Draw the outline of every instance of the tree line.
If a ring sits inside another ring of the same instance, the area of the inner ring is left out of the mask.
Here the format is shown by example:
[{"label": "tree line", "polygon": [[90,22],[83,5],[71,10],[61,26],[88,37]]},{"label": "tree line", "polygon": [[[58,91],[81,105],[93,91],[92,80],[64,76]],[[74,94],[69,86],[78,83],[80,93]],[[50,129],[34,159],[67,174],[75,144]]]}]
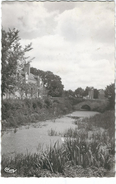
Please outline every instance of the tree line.
[{"label": "tree line", "polygon": [[94,87],[88,87],[88,86],[84,89],[80,87],[79,87],[74,91],[70,90],[66,90],[64,91],[65,95],[66,96],[71,97],[75,97],[80,98],[88,96],[89,92],[89,91],[93,89],[94,93],[93,91],[93,98],[97,99],[98,98],[99,90],[97,89],[92,88]]},{"label": "tree line", "polygon": [[[24,55],[31,50],[32,50],[32,45],[31,43],[27,45],[23,48],[20,42],[19,31],[15,29],[10,29],[6,32],[3,28],[2,31],[2,79],[2,83],[1,87],[2,91],[2,98],[5,94],[5,93],[9,91],[9,92],[13,93],[13,92],[17,85],[17,89],[22,92],[31,90],[30,89],[30,84],[25,86],[25,82],[23,78],[20,78],[17,82],[16,75],[18,71],[23,69],[25,64],[31,61],[32,61],[33,58],[27,57]],[[32,67],[30,70],[31,73],[36,76],[40,76],[42,79],[45,89],[46,87],[47,93],[48,95],[54,97],[62,97],[62,96],[78,98],[83,97],[88,95],[88,93],[92,88],[87,86],[85,89],[78,87],[75,91],[69,90],[65,90],[60,77],[57,75],[53,74],[53,72],[49,71],[43,71]],[[114,108],[115,94],[115,87],[114,83],[109,85],[108,85],[105,90],[105,95],[110,101],[112,107]],[[97,99],[99,93],[98,89],[94,89],[94,94],[93,98]]]}]

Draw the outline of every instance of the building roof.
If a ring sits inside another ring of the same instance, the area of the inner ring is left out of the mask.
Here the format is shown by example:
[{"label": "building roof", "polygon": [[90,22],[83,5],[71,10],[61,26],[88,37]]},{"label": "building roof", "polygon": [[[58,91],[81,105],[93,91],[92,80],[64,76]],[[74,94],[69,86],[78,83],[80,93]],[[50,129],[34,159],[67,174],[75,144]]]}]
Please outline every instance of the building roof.
[{"label": "building roof", "polygon": [[37,83],[37,80],[36,80],[34,75],[30,73],[28,77],[28,81],[32,83]]},{"label": "building roof", "polygon": [[31,72],[28,77],[28,79],[33,80],[35,80],[34,76]]}]

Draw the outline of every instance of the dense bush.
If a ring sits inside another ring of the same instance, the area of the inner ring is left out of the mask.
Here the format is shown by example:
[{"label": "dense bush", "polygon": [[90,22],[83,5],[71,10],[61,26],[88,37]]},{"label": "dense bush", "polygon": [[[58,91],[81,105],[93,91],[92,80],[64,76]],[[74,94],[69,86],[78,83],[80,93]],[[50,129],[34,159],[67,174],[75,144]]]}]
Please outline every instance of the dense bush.
[{"label": "dense bush", "polygon": [[18,99],[15,100],[10,99],[2,101],[2,119],[7,119],[5,118],[10,117],[11,114],[15,111],[22,108],[24,103],[22,100],[16,100]]},{"label": "dense bush", "polygon": [[70,102],[73,106],[81,102],[86,101],[82,98],[69,97],[69,100]]},{"label": "dense bush", "polygon": [[52,105],[52,103],[50,99],[48,98],[47,98],[43,101],[45,102],[45,106],[48,108],[50,108]]},{"label": "dense bush", "polygon": [[57,117],[63,114],[69,113],[72,109],[72,105],[70,103],[68,99],[60,98],[54,98],[52,99],[48,97],[43,100],[43,99],[36,98],[30,99],[22,99],[24,100],[16,99],[7,99],[3,100],[2,105],[2,127],[3,129],[7,128],[21,126],[19,125],[24,125],[31,122],[42,121],[42,120],[51,119],[55,117]]},{"label": "dense bush", "polygon": [[115,133],[115,111],[107,111],[105,112],[100,114],[96,114],[95,116],[88,118],[82,119],[84,120],[82,121],[87,123],[87,126],[88,128],[93,126],[97,127],[101,127],[107,130],[108,130],[109,134],[110,137],[114,137]]}]

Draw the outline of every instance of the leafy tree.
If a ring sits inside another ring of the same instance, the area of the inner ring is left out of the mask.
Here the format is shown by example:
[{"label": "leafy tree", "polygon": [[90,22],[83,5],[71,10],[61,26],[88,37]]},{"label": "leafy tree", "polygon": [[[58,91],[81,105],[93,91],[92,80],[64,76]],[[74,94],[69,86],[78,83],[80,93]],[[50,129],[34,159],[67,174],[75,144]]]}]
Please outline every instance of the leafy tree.
[{"label": "leafy tree", "polygon": [[31,50],[31,44],[28,45],[23,48],[20,43],[19,31],[15,29],[10,30],[6,31],[2,29],[2,96],[5,95],[6,92],[12,92],[16,84],[16,76],[17,70],[19,70],[21,69],[28,58],[25,57],[25,53]]},{"label": "leafy tree", "polygon": [[62,81],[61,83],[61,78],[58,76],[53,74],[52,72],[48,71],[47,71],[44,76],[43,80],[44,84],[48,91],[48,95],[55,97],[59,97],[62,96],[63,88]]},{"label": "leafy tree", "polygon": [[31,67],[30,69],[30,73],[32,73],[34,75],[39,76],[37,75],[41,76],[43,76],[41,75],[45,73],[45,72],[41,70],[39,70],[35,68]]},{"label": "leafy tree", "polygon": [[34,69],[36,68],[31,68],[30,72],[35,75],[39,75],[41,77],[45,87],[46,87],[47,91],[48,91],[48,95],[55,97],[59,97],[62,96],[63,90],[63,86],[61,80],[62,79],[58,76],[53,74],[52,72],[48,71],[47,72],[40,70]]},{"label": "leafy tree", "polygon": [[89,93],[89,92],[92,88],[93,87],[89,87],[87,86],[84,91],[83,96],[87,96]]},{"label": "leafy tree", "polygon": [[20,75],[18,78],[17,83],[16,81],[16,86],[15,91],[18,91],[19,94],[21,99],[25,98],[25,96],[28,97],[35,97],[33,96],[37,97],[38,91],[38,86],[35,84],[31,83],[27,83],[25,82],[25,78],[24,77]]},{"label": "leafy tree", "polygon": [[98,99],[98,97],[99,91],[96,89],[94,89],[94,98],[97,99]]},{"label": "leafy tree", "polygon": [[115,107],[115,84],[114,83],[109,85],[108,85],[105,90],[105,96],[109,99],[110,105],[110,109],[114,109]]},{"label": "leafy tree", "polygon": [[64,92],[64,96],[66,97],[70,97],[68,98],[73,97],[75,96],[75,95],[73,91],[71,90],[65,90]]},{"label": "leafy tree", "polygon": [[83,89],[80,87],[76,89],[74,93],[75,93],[75,97],[82,97],[84,92],[84,89]]}]

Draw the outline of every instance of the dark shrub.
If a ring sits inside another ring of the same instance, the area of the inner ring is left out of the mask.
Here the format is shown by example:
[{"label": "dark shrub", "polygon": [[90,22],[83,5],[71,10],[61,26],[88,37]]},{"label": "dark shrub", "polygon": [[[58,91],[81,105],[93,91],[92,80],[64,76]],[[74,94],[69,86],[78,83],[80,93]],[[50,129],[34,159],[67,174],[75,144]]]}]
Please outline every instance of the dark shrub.
[{"label": "dark shrub", "polygon": [[[69,101],[70,100],[60,97],[55,97],[51,99],[50,97],[48,98],[47,96],[47,98],[43,100],[38,98],[30,99],[22,99],[24,100],[16,99],[7,99],[3,100],[2,105],[2,120],[6,120],[8,122],[6,126],[6,124],[4,124],[4,127],[11,127],[27,124],[27,123],[37,121],[35,120],[41,121],[55,117],[59,117],[60,115],[68,113],[72,110],[72,106]],[[53,113],[54,111],[55,109],[55,114]]]},{"label": "dark shrub", "polygon": [[43,103],[41,99],[36,99],[37,105],[38,108],[39,106],[40,110],[43,106]]},{"label": "dark shrub", "polygon": [[37,104],[34,100],[32,105],[33,109],[36,109],[37,108]]},{"label": "dark shrub", "polygon": [[24,99],[24,101],[25,105],[29,108],[31,108],[32,104],[32,101],[29,99]]},{"label": "dark shrub", "polygon": [[70,102],[73,106],[81,102],[86,101],[82,98],[78,98],[70,97],[68,101],[70,101]]},{"label": "dark shrub", "polygon": [[44,101],[46,107],[48,108],[52,106],[52,103],[50,99],[48,98],[47,97]]},{"label": "dark shrub", "polygon": [[16,118],[15,118],[12,116],[8,118],[8,125],[6,126],[11,127],[9,126],[13,127],[17,127],[17,125]]}]

